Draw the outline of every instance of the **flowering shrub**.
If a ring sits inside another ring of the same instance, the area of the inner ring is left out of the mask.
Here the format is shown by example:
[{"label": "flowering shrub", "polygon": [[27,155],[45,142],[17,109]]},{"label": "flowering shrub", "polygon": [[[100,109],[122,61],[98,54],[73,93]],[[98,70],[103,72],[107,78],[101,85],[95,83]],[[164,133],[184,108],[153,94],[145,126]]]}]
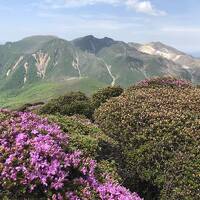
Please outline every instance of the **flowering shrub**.
[{"label": "flowering shrub", "polygon": [[0,124],[0,196],[1,198],[30,199],[47,199],[60,200],[64,199],[71,200],[77,200],[86,199],[91,200],[95,199],[104,200],[121,200],[125,199],[130,200],[141,200],[139,196],[135,193],[130,192],[121,186],[107,178],[102,181],[96,178],[95,170],[96,168],[96,164],[94,160],[84,157],[80,151],[76,151],[70,152],[68,148],[69,139],[68,135],[63,132],[58,125],[51,123],[46,119],[43,119],[35,114],[12,112],[1,110],[0,115],[1,119]]},{"label": "flowering shrub", "polygon": [[[147,188],[155,188],[157,199],[165,200],[168,199],[178,199],[185,200],[200,199],[200,191],[199,187],[200,179],[200,148],[200,89],[195,87],[179,87],[180,83],[178,86],[168,87],[131,87],[120,96],[107,102],[98,109],[95,114],[95,121],[104,132],[109,136],[119,142],[122,154],[118,156],[123,162],[121,169],[123,172],[124,183],[128,183],[127,179],[132,179],[140,181],[149,185]],[[131,182],[129,186],[133,191],[141,192]],[[154,197],[148,197],[152,194],[149,193],[144,195],[144,199],[154,199]]]},{"label": "flowering shrub", "polygon": [[187,81],[188,80],[178,79],[171,77],[165,76],[167,77],[159,77],[148,79],[143,80],[137,83],[137,86],[143,87],[152,86],[163,86],[180,87],[191,87],[191,82]]}]

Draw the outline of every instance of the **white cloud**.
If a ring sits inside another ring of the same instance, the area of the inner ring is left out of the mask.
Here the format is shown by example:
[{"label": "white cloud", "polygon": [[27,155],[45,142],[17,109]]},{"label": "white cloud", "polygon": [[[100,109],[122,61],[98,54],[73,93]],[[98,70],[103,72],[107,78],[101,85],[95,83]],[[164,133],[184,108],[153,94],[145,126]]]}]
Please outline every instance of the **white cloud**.
[{"label": "white cloud", "polygon": [[76,7],[80,7],[88,5],[92,5],[100,3],[108,4],[112,4],[112,5],[116,4],[120,2],[120,0],[56,0],[58,1],[50,0],[44,0],[42,4],[40,4],[44,7],[48,8],[48,7],[57,9],[58,8]]},{"label": "white cloud", "polygon": [[145,0],[56,0],[58,1],[50,0],[43,0],[41,4],[40,2],[40,7],[43,8],[50,9],[48,8],[54,9],[63,8],[76,7],[80,7],[89,5],[93,5],[101,3],[105,4],[116,5],[124,5],[129,8],[139,13],[142,13],[155,16],[159,16],[166,15],[166,13],[167,12],[156,9],[154,5],[152,5],[151,1],[147,0],[143,1]]},{"label": "white cloud", "polygon": [[164,11],[159,10],[154,7],[150,1],[146,1],[134,0],[126,0],[126,4],[128,7],[133,9],[137,12],[143,13],[151,15],[158,16],[166,15],[166,12]]}]

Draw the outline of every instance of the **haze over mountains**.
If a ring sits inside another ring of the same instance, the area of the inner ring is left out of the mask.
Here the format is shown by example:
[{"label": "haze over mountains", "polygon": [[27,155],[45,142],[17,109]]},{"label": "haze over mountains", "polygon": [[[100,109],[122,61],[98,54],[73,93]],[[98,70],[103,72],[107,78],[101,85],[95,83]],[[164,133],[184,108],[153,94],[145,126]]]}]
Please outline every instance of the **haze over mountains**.
[{"label": "haze over mountains", "polygon": [[135,83],[140,80],[153,76],[170,75],[176,76],[190,80],[195,84],[200,83],[200,60],[159,42],[154,42],[147,44],[126,43],[121,41],[116,41],[107,37],[99,39],[91,35],[69,41],[52,36],[32,36],[16,42],[8,42],[4,45],[0,45],[0,106],[12,106],[14,101],[16,105],[29,101],[33,101],[46,100],[54,96],[62,94],[70,90],[79,90],[90,93],[100,87],[108,85],[121,85],[125,87]]}]

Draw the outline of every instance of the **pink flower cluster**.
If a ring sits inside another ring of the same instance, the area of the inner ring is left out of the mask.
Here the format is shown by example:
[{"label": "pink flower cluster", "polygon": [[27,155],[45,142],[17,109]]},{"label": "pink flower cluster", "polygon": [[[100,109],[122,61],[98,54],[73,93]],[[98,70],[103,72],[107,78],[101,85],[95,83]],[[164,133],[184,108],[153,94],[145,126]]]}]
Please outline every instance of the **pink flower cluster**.
[{"label": "pink flower cluster", "polygon": [[191,82],[190,82],[186,80],[178,79],[170,77],[157,77],[159,78],[146,79],[141,81],[137,83],[137,86],[141,86],[142,87],[152,85],[160,85],[164,86],[165,85],[170,86],[183,87],[187,87],[191,86]]},{"label": "pink flower cluster", "polygon": [[123,187],[109,180],[102,182],[96,179],[95,172],[96,164],[94,160],[84,157],[80,151],[69,152],[68,147],[69,138],[67,134],[62,132],[59,126],[55,124],[49,123],[49,121],[31,113],[20,113],[1,110],[0,114],[5,114],[10,116],[6,119],[0,121],[0,190],[11,192],[18,187],[22,190],[21,195],[32,194],[39,194],[47,199],[60,200],[68,199],[71,200],[91,199],[108,200],[142,200],[136,193],[132,193]]}]

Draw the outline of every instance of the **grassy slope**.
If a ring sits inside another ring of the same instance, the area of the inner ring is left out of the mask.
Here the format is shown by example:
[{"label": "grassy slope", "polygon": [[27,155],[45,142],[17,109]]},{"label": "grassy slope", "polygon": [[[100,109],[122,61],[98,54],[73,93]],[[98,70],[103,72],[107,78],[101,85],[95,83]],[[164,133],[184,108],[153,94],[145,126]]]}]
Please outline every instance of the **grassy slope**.
[{"label": "grassy slope", "polygon": [[17,91],[11,90],[4,92],[0,92],[0,107],[7,108],[16,108],[26,103],[31,103],[41,101],[45,101],[45,102],[52,98],[57,96],[62,95],[73,90],[74,91],[80,91],[84,92],[88,95],[96,91],[100,88],[106,86],[104,83],[99,82],[95,80],[84,78],[86,79],[75,80],[65,81],[56,83],[46,82],[41,83],[28,86],[21,89]]}]

